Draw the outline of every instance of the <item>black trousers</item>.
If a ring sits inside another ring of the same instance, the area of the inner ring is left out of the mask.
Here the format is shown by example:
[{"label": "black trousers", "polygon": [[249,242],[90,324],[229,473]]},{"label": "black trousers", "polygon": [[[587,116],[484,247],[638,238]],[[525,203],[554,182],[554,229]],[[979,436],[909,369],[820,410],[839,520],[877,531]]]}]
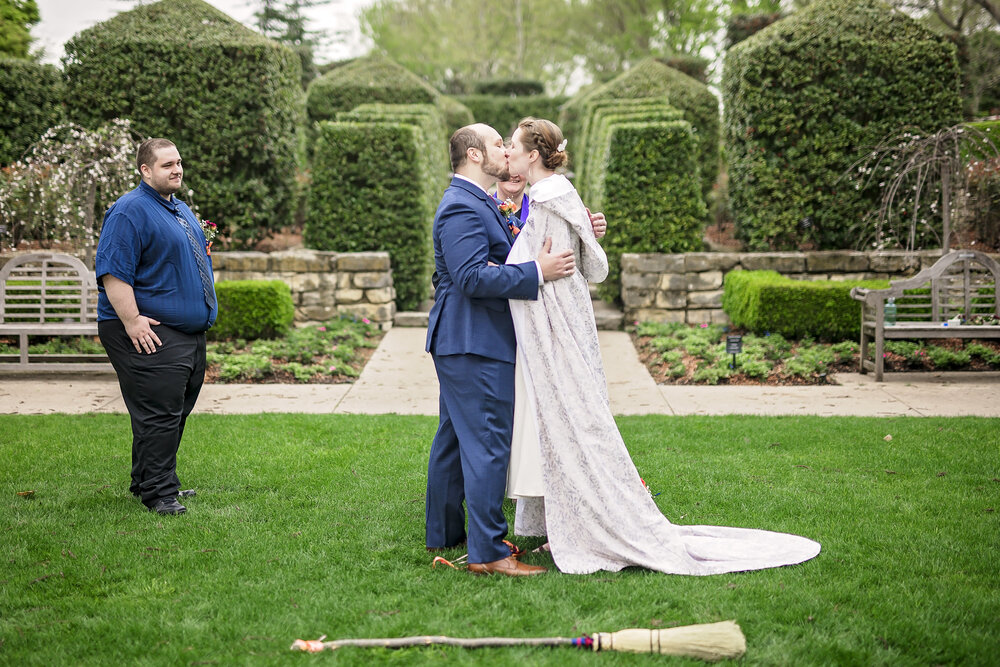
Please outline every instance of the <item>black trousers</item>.
[{"label": "black trousers", "polygon": [[206,362],[205,334],[187,334],[162,325],[151,327],[163,343],[151,354],[137,352],[120,320],[100,321],[98,326],[100,339],[117,374],[123,398],[130,416],[133,436],[130,492],[140,497],[145,506],[150,507],[160,498],[175,496],[181,487],[176,472],[176,457],[187,417],[193,409],[204,381]]}]

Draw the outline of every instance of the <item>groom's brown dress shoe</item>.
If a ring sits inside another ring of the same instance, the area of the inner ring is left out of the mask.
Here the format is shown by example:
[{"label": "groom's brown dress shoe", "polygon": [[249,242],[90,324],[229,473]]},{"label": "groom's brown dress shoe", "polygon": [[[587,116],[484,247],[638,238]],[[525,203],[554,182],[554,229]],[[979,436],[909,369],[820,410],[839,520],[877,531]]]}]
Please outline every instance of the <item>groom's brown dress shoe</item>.
[{"label": "groom's brown dress shoe", "polygon": [[509,557],[488,563],[468,563],[468,570],[474,574],[500,574],[508,576],[530,576],[542,574],[547,572],[547,568],[539,566],[528,565],[517,560],[513,555]]}]

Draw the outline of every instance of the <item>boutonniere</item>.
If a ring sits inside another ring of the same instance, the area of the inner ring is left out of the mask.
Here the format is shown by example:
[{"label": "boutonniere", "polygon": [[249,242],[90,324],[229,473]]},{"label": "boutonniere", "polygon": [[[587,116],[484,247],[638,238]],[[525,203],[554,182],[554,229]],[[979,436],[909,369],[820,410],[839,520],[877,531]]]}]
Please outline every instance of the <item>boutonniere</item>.
[{"label": "boutonniere", "polygon": [[209,256],[211,255],[211,249],[212,243],[218,232],[217,225],[209,220],[202,220],[200,225],[206,240],[206,251]]},{"label": "boutonniere", "polygon": [[504,217],[513,236],[516,236],[520,231],[520,227],[515,224],[513,220],[518,220],[516,213],[516,206],[512,199],[508,198],[499,204],[499,210]]}]

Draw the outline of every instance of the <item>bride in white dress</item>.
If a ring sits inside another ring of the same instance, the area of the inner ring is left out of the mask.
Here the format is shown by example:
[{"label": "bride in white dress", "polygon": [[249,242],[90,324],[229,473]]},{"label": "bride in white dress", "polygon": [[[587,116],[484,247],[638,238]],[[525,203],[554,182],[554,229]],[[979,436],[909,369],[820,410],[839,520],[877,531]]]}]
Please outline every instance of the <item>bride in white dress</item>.
[{"label": "bride in white dress", "polygon": [[569,180],[554,171],[568,161],[561,129],[549,121],[530,118],[522,120],[512,137],[509,161],[511,173],[524,175],[531,186],[529,218],[517,237],[506,262],[521,263],[537,256],[546,238],[552,238],[552,250],[572,247],[578,271],[568,278],[543,284],[536,301],[510,300],[517,341],[514,430],[507,495],[516,499],[515,534],[548,537],[552,557],[560,572],[579,574],[637,566],[672,574],[707,575],[796,564],[817,556],[820,544],[795,535],[743,528],[674,525],[662,515],[641,481],[611,414],[588,283],[603,281],[608,272],[607,257],[595,238],[587,211]]}]

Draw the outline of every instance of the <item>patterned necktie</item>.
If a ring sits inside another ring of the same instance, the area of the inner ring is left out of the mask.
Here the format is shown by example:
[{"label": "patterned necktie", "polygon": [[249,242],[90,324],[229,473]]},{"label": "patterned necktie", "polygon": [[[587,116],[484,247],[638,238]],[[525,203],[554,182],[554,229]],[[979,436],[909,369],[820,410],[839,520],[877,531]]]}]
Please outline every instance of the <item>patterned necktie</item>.
[{"label": "patterned necktie", "polygon": [[216,298],[212,276],[208,267],[206,254],[203,247],[200,247],[199,243],[192,231],[190,225],[184,219],[179,216],[175,216],[184,229],[195,257],[202,284],[205,301],[210,310],[216,308]]}]

